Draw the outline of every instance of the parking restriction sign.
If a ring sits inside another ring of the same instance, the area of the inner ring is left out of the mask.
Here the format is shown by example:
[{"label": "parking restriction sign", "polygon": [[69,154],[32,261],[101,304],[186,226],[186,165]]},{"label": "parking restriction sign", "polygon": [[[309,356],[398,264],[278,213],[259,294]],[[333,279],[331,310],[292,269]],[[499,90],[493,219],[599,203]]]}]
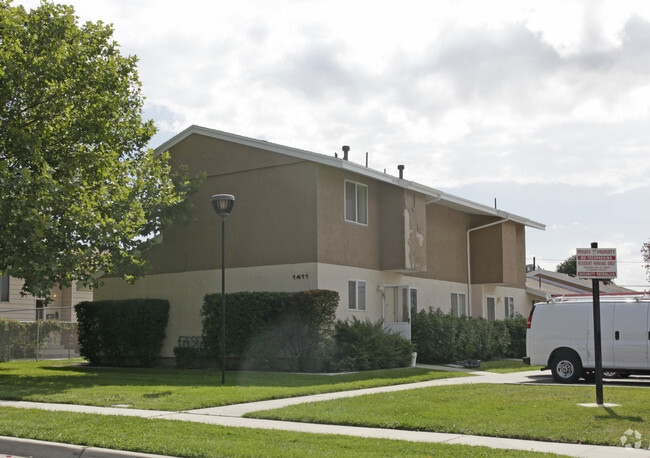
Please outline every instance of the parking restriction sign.
[{"label": "parking restriction sign", "polygon": [[576,276],[580,278],[597,279],[612,279],[617,277],[617,270],[616,249],[612,248],[578,248],[576,251],[576,263],[577,271]]}]

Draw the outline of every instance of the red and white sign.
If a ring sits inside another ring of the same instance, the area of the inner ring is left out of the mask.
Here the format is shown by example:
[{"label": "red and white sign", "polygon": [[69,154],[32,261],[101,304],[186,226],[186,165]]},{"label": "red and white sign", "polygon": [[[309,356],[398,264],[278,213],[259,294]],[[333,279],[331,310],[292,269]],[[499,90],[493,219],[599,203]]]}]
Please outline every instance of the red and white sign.
[{"label": "red and white sign", "polygon": [[616,249],[610,248],[578,248],[576,252],[576,262],[577,272],[576,276],[580,278],[603,279],[611,279],[617,277],[617,270]]}]

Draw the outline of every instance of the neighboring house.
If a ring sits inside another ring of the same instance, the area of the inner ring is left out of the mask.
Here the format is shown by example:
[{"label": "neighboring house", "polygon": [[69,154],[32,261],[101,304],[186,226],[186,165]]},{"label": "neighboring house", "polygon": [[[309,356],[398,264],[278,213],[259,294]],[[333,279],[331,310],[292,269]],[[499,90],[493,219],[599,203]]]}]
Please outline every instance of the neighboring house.
[{"label": "neighboring house", "polygon": [[[528,268],[526,284],[531,305],[537,302],[545,301],[552,296],[583,294],[592,293],[592,281],[587,279],[578,278],[572,275],[539,269],[533,269],[531,265]],[[599,288],[601,293],[610,294],[633,293],[634,291],[611,283],[607,285],[601,282]]]},{"label": "neighboring house", "polygon": [[37,319],[52,319],[69,322],[76,322],[76,316],[73,306],[82,301],[93,301],[93,292],[76,283],[68,288],[56,288],[51,291],[51,300],[45,307],[43,299],[28,295],[24,296],[20,294],[23,284],[22,280],[6,275],[0,275],[0,318],[22,321],[33,321]]},{"label": "neighboring house", "polygon": [[144,297],[168,299],[172,306],[162,356],[171,356],[179,336],[201,335],[200,310],[205,294],[221,291],[221,220],[212,210],[210,196],[221,193],[233,194],[236,200],[233,212],[226,220],[226,291],[300,291],[320,288],[338,291],[341,299],[337,317],[376,321],[382,318],[388,327],[409,337],[411,312],[432,307],[448,312],[499,319],[519,313],[527,316],[530,306],[526,291],[525,251],[525,227],[544,230],[544,225],[404,179],[402,166],[397,177],[353,163],[345,147],[342,157],[323,155],[193,125],[159,147],[158,152],[170,151],[173,168],[185,163],[192,174],[205,173],[207,178],[192,200],[194,220],[186,225],[174,225],[163,232],[162,241],[144,254],[150,265],[149,274],[130,285],[115,278],[103,278],[104,286],[95,291],[95,299]]}]

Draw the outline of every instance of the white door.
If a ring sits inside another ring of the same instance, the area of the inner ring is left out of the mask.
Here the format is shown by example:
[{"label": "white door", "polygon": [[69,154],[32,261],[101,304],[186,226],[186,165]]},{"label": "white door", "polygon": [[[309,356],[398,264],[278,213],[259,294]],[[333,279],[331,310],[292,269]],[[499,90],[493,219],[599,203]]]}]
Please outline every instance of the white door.
[{"label": "white door", "polygon": [[410,301],[410,289],[408,285],[382,285],[382,315],[385,327],[392,331],[400,334],[407,339],[411,340],[411,329],[410,322],[411,318]]}]

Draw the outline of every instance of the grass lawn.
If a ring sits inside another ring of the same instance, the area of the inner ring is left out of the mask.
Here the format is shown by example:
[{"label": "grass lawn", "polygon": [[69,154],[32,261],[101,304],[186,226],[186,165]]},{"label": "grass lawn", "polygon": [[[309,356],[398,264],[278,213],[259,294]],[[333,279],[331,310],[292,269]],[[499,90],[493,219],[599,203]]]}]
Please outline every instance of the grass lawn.
[{"label": "grass lawn", "polygon": [[524,365],[521,360],[492,360],[490,361],[482,361],[479,368],[476,370],[483,371],[493,372],[500,373],[506,373],[524,371],[537,370],[541,369],[541,366],[536,366]]},{"label": "grass lawn", "polygon": [[574,443],[584,443],[621,446],[620,438],[629,429],[642,433],[644,449],[650,445],[650,404],[648,400],[649,388],[633,387],[605,387],[605,401],[622,405],[614,408],[586,408],[576,404],[596,402],[594,386],[530,386],[478,384],[474,385],[436,387],[383,394],[370,395],[301,405],[250,414],[245,416],[297,421],[469,434]]},{"label": "grass lawn", "polygon": [[305,395],[415,382],[435,379],[463,376],[467,374],[412,368],[373,371],[336,375],[285,374],[256,372],[230,372],[226,374],[226,386],[221,386],[221,371],[98,368],[81,366],[81,360],[27,361],[0,363],[0,399],[93,405],[98,406],[128,405],[134,408],[175,411]]},{"label": "grass lawn", "polygon": [[454,457],[534,457],[543,455],[530,452],[503,450],[457,445],[417,443],[382,439],[358,438],[334,435],[323,435],[242,428],[233,428],[169,420],[150,420],[139,418],[81,414],[24,409],[0,408],[0,435],[10,436],[148,453],[188,457],[202,457],[243,456],[296,457],[312,456],[325,457],[385,457],[389,456]]}]

